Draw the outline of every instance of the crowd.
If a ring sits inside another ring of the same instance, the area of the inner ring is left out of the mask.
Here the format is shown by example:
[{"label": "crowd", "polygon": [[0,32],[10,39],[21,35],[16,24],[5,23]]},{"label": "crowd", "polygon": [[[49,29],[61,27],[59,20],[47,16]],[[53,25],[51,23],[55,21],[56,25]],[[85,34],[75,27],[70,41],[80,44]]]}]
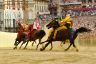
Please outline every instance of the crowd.
[{"label": "crowd", "polygon": [[74,29],[78,29],[80,27],[84,27],[88,28],[92,30],[91,32],[87,33],[80,34],[80,38],[89,38],[96,39],[96,16],[81,16],[83,17],[79,17],[73,18],[74,23],[73,27]]},{"label": "crowd", "polygon": [[76,16],[88,16],[93,15],[91,16],[96,15],[96,11],[96,8],[91,8],[94,9],[95,9],[95,10],[70,10],[61,12],[64,14],[62,16],[66,13],[70,12],[73,17]]}]

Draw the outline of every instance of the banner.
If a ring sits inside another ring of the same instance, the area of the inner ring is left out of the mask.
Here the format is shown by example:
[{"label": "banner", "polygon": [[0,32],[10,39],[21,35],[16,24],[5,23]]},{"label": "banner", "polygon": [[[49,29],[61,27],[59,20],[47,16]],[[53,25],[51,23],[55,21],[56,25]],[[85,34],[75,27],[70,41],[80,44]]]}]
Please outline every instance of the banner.
[{"label": "banner", "polygon": [[41,29],[40,22],[39,18],[37,16],[36,21],[36,25],[37,29]]},{"label": "banner", "polygon": [[37,21],[33,22],[33,29],[39,29],[37,30],[41,29],[39,18],[36,18],[36,20]]},{"label": "banner", "polygon": [[75,10],[86,11],[92,10],[96,10],[96,8],[66,8],[63,10]]}]

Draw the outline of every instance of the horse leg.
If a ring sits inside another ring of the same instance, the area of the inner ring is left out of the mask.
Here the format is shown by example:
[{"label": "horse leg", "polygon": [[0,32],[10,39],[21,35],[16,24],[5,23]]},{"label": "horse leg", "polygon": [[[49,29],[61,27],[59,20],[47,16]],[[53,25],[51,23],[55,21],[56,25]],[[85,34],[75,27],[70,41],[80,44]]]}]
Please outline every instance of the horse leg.
[{"label": "horse leg", "polygon": [[39,43],[42,44],[49,41],[50,40],[46,40],[46,41]]},{"label": "horse leg", "polygon": [[62,41],[61,40],[60,47],[64,46],[61,44],[65,44],[65,40],[64,42]]},{"label": "horse leg", "polygon": [[22,49],[26,49],[27,46],[29,42],[28,40],[24,48]]},{"label": "horse leg", "polygon": [[71,42],[69,46],[66,50],[65,48],[65,51],[68,51],[72,44]]},{"label": "horse leg", "polygon": [[76,48],[77,53],[79,51],[75,44],[76,43],[73,43],[73,47]]},{"label": "horse leg", "polygon": [[49,41],[46,45],[45,43],[45,47],[41,48],[40,51],[46,50],[45,49],[50,43]]},{"label": "horse leg", "polygon": [[13,44],[16,46],[12,49],[17,49],[17,47],[21,41],[17,41],[17,40],[14,42],[18,44]]},{"label": "horse leg", "polygon": [[39,39],[39,42],[36,49],[37,50],[39,45],[41,41],[41,39]]},{"label": "horse leg", "polygon": [[53,46],[52,42],[51,41],[51,45],[50,52],[52,50]]},{"label": "horse leg", "polygon": [[16,39],[14,45],[16,46],[12,49],[17,49],[18,44],[17,43],[16,45],[17,41]]},{"label": "horse leg", "polygon": [[[70,38],[70,44],[68,48],[64,50],[66,51],[70,48],[72,44],[74,44],[74,39],[72,38]],[[73,46],[74,46],[75,45],[73,45]]]},{"label": "horse leg", "polygon": [[60,47],[64,46],[61,44],[65,44],[65,41],[61,41],[60,46]]},{"label": "horse leg", "polygon": [[37,50],[40,43],[38,43],[36,49]]},{"label": "horse leg", "polygon": [[21,48],[24,43],[24,41],[19,48],[20,50]]},{"label": "horse leg", "polygon": [[36,44],[36,39],[34,42],[33,40],[32,47],[35,41]]},{"label": "horse leg", "polygon": [[32,47],[34,43],[34,42],[33,40]]},{"label": "horse leg", "polygon": [[46,41],[39,43],[42,44],[48,41],[46,39]]},{"label": "horse leg", "polygon": [[77,53],[79,51],[75,44],[75,42],[74,42],[76,38],[78,35],[79,34],[75,34],[73,38],[73,47],[76,48]]},{"label": "horse leg", "polygon": [[62,41],[60,44],[60,47],[62,47]]}]

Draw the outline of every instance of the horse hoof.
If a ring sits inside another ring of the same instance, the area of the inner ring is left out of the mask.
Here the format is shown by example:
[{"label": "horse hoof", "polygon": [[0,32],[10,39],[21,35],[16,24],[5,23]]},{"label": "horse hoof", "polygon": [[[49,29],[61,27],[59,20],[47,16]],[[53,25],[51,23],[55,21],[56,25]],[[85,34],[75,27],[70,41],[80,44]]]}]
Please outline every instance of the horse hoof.
[{"label": "horse hoof", "polygon": [[68,51],[68,49],[65,49],[65,51]]},{"label": "horse hoof", "polygon": [[28,48],[23,48],[24,50]]},{"label": "horse hoof", "polygon": [[16,47],[13,48],[14,50],[18,48]]},{"label": "horse hoof", "polygon": [[43,51],[45,49],[40,48],[40,51]]},{"label": "horse hoof", "polygon": [[77,50],[76,48],[76,52],[79,52],[78,48]]},{"label": "horse hoof", "polygon": [[52,49],[49,49],[50,52]]},{"label": "horse hoof", "polygon": [[54,48],[53,47],[49,49],[50,51]]}]

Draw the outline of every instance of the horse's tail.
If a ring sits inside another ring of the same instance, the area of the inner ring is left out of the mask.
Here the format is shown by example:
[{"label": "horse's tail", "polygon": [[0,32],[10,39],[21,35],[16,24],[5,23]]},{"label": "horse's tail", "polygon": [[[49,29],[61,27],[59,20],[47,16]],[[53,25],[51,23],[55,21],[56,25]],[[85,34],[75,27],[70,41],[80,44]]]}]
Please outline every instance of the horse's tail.
[{"label": "horse's tail", "polygon": [[79,33],[88,32],[93,31],[85,27],[80,27],[80,28],[76,30],[73,36],[74,40],[76,38]]},{"label": "horse's tail", "polygon": [[44,30],[40,30],[40,31],[35,34],[40,38],[43,38],[46,34]]}]

